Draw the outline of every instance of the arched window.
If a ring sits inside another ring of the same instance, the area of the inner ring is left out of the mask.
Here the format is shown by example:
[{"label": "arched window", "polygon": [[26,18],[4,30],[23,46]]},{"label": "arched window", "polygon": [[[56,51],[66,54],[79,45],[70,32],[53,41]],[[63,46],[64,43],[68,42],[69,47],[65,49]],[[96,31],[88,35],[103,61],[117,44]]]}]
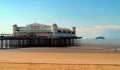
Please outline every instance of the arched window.
[{"label": "arched window", "polygon": [[68,33],[71,33],[71,31],[68,31]]},{"label": "arched window", "polygon": [[64,29],[63,32],[63,33],[67,33]]},{"label": "arched window", "polygon": [[72,34],[75,34],[75,32],[72,32]]},{"label": "arched window", "polygon": [[60,30],[58,30],[58,33],[62,33],[62,31]]}]

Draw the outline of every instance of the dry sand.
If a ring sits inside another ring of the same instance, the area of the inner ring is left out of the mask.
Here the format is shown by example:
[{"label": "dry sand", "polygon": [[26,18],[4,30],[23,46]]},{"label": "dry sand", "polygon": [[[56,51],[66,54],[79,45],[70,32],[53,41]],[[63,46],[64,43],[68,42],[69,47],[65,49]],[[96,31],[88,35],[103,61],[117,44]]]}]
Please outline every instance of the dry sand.
[{"label": "dry sand", "polygon": [[[90,46],[82,46],[62,48],[54,48],[56,47],[48,48],[38,48],[40,47],[34,48],[10,49],[6,49],[0,50],[0,70],[33,70],[120,70],[120,59],[119,46],[101,46],[92,46],[88,45]],[[117,50],[117,52],[114,51],[115,47]]]}]

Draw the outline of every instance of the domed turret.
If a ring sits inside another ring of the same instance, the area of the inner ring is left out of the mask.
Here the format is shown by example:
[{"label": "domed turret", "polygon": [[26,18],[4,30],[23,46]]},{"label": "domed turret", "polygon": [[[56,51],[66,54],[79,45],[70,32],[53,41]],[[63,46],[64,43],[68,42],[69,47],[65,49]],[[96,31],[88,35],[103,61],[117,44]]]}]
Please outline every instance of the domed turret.
[{"label": "domed turret", "polygon": [[55,37],[56,34],[58,30],[58,27],[56,23],[54,23],[53,25],[52,23],[52,28],[53,36]]},{"label": "domed turret", "polygon": [[76,27],[72,27],[73,32],[76,34]]},{"label": "domed turret", "polygon": [[53,30],[53,33],[57,33],[58,28],[56,23],[55,22],[52,26]]},{"label": "domed turret", "polygon": [[56,29],[58,28],[56,23],[52,24],[53,28]]},{"label": "domed turret", "polygon": [[17,24],[13,25],[13,33],[14,35],[17,30],[17,25],[15,25]]},{"label": "domed turret", "polygon": [[13,25],[13,31],[16,31],[17,29],[17,25],[15,25],[17,24]]}]

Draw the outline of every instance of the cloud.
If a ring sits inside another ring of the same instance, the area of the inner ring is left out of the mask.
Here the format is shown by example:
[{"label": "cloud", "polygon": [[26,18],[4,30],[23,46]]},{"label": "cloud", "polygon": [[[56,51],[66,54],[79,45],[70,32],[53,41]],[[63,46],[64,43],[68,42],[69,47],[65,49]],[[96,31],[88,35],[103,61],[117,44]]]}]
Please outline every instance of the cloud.
[{"label": "cloud", "polygon": [[120,26],[116,25],[97,25],[99,26],[89,27],[83,27],[77,28],[77,33],[78,35],[83,37],[86,38],[95,38],[97,36],[103,36],[112,37],[110,38],[120,35]]},{"label": "cloud", "polygon": [[96,29],[107,30],[116,30],[120,29],[120,26],[114,25],[106,25],[102,26],[95,26]]}]

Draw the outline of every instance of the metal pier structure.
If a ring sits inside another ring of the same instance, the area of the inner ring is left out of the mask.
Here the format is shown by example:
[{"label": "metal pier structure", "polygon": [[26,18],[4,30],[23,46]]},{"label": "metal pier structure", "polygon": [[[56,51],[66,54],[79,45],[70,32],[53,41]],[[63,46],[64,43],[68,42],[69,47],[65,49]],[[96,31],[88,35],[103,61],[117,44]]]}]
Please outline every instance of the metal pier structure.
[{"label": "metal pier structure", "polygon": [[65,47],[79,45],[81,44],[80,41],[82,37],[34,37],[20,36],[14,36],[11,34],[0,34],[0,49],[9,49],[18,48],[33,47]]}]

